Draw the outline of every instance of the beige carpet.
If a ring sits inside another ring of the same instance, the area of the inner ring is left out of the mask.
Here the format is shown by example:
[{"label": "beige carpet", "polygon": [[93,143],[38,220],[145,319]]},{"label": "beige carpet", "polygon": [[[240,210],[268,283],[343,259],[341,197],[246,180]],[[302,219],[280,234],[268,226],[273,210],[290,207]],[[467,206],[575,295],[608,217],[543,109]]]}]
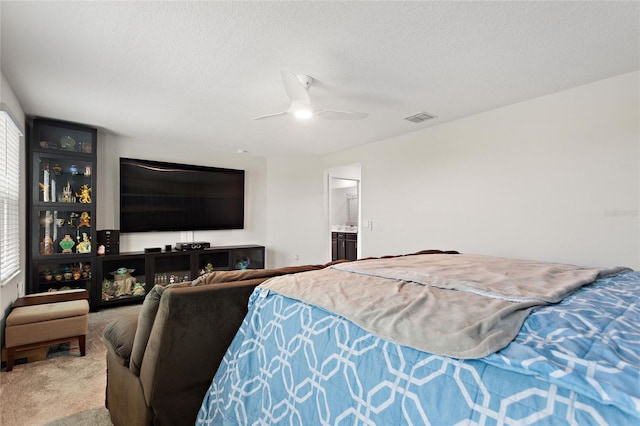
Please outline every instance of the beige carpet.
[{"label": "beige carpet", "polygon": [[89,314],[89,332],[85,357],[80,357],[77,342],[50,348],[48,360],[16,365],[11,373],[7,373],[4,368],[0,374],[0,426],[30,426],[53,425],[57,426],[76,425],[89,425],[93,426],[112,425],[108,412],[104,406],[106,379],[106,350],[102,341],[102,331],[109,322],[119,316],[139,313],[140,304],[105,309]]}]

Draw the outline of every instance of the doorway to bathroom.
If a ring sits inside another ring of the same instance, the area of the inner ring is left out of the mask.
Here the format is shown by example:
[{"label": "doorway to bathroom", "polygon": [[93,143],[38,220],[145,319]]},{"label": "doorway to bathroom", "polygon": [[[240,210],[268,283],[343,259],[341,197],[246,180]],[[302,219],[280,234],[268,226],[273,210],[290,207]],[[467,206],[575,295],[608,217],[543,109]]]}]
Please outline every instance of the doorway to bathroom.
[{"label": "doorway to bathroom", "polygon": [[331,244],[330,249],[332,260],[344,259],[353,260],[361,257],[360,212],[361,207],[360,164],[330,170],[327,175],[328,179],[327,191],[328,199],[328,221]]}]

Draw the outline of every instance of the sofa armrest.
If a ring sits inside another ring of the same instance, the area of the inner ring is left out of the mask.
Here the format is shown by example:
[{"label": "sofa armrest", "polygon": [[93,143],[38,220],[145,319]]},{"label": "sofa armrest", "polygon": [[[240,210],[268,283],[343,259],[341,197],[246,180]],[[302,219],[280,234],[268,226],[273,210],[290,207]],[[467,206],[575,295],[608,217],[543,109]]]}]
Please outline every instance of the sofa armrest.
[{"label": "sofa armrest", "polygon": [[204,286],[171,288],[164,291],[147,345],[140,372],[140,377],[147,405],[153,408],[158,424],[193,424],[205,394],[222,359],[241,324],[247,312],[248,299],[254,288],[265,279],[257,279],[239,282],[225,283]]},{"label": "sofa armrest", "polygon": [[111,349],[114,355],[124,367],[129,367],[130,360],[134,338],[138,322],[138,315],[127,315],[118,318],[109,323],[103,331],[103,340],[107,349]]}]

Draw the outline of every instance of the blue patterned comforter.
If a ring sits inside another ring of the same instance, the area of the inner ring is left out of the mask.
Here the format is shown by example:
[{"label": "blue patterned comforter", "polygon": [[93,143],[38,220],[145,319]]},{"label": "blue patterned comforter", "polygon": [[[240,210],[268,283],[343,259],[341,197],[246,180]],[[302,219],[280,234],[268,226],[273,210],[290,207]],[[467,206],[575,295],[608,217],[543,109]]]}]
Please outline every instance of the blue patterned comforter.
[{"label": "blue patterned comforter", "polygon": [[477,424],[604,424],[617,425],[640,424],[640,272],[631,272],[600,280],[577,291],[558,304],[538,308],[528,317],[515,340],[500,351],[481,359],[459,360],[430,354],[389,342],[363,330],[345,319],[322,310],[259,288],[251,295],[249,312],[223,360],[200,409],[197,424],[235,425],[268,424],[320,425]]}]

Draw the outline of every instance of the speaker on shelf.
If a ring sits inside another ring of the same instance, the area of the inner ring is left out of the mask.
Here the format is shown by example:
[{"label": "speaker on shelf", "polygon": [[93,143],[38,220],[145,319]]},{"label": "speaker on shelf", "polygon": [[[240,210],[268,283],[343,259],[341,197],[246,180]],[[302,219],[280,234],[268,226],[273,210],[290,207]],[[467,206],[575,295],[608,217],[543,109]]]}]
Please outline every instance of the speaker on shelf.
[{"label": "speaker on shelf", "polygon": [[104,247],[104,253],[102,253],[106,255],[115,254],[119,254],[119,245],[120,243],[119,238],[120,234],[119,230],[97,230],[98,248],[98,254],[102,254],[101,251],[101,247]]}]

